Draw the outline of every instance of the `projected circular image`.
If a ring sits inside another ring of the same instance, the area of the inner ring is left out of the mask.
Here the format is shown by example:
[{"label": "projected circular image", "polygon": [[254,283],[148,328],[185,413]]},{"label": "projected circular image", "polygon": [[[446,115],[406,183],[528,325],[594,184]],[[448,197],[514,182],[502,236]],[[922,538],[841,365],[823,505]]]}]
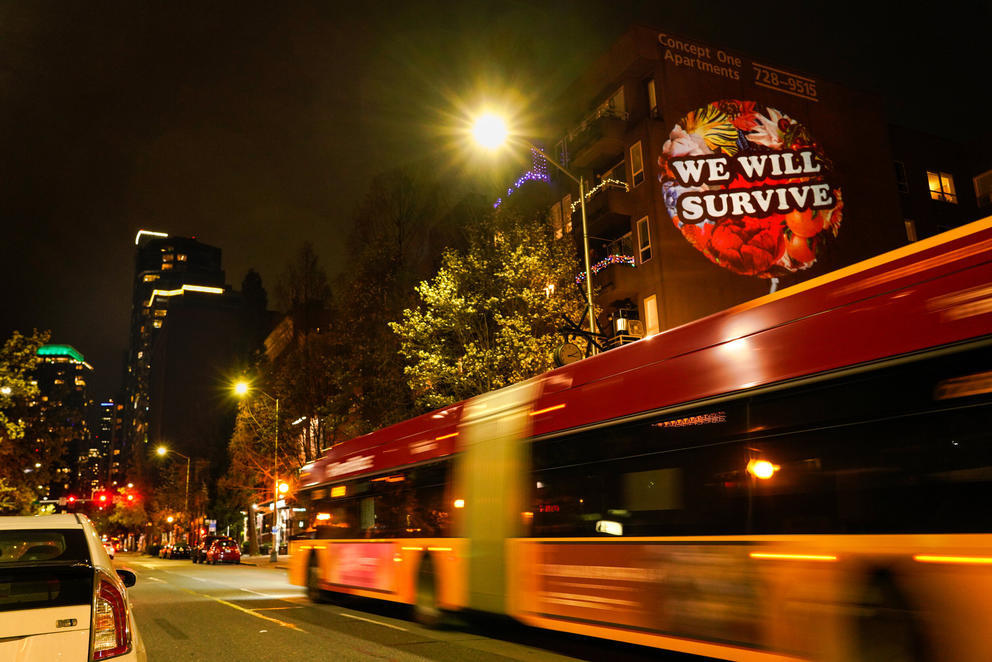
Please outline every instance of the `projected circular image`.
[{"label": "projected circular image", "polygon": [[777,109],[753,101],[721,100],[688,113],[672,128],[658,161],[665,204],[672,221],[686,239],[712,262],[741,275],[772,278],[806,269],[812,266],[839,231],[843,215],[841,188],[830,183],[831,164],[805,127]]}]

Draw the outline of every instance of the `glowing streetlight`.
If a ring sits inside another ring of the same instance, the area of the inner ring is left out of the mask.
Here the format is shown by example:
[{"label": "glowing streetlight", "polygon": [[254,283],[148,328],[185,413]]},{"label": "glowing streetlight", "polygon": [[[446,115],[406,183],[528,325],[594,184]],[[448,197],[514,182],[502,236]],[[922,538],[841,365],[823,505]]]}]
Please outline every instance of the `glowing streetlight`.
[{"label": "glowing streetlight", "polygon": [[279,482],[278,490],[279,494],[284,495],[289,491],[289,486],[286,482],[281,482],[280,484]]},{"label": "glowing streetlight", "polygon": [[278,560],[279,536],[278,509],[276,505],[279,499],[282,486],[289,487],[280,483],[277,477],[278,471],[279,414],[279,399],[260,389],[252,389],[248,383],[242,380],[237,382],[234,386],[234,392],[240,397],[244,397],[251,391],[257,392],[274,401],[275,407],[275,437],[273,461],[274,497],[273,501],[274,529],[273,544],[269,560],[274,563]]},{"label": "glowing streetlight", "polygon": [[496,149],[504,144],[508,135],[506,124],[502,118],[493,114],[484,114],[477,119],[473,127],[473,135],[476,141],[481,145],[489,149]]},{"label": "glowing streetlight", "polygon": [[4,395],[9,395],[13,392],[10,386],[2,386],[4,387],[0,387],[0,392]]},{"label": "glowing streetlight", "polygon": [[[593,340],[596,334],[596,327],[592,294],[591,271],[589,259],[589,248],[586,207],[585,201],[586,195],[584,178],[580,175],[577,177],[528,140],[520,137],[516,138],[537,153],[578,185],[582,225],[584,266],[586,289],[586,305],[589,318],[590,346],[593,354],[597,351]],[[509,140],[510,136],[505,120],[488,112],[477,118],[473,126],[472,132],[477,144],[493,151]]]},{"label": "glowing streetlight", "polygon": [[[156,452],[158,455],[163,457],[169,453],[177,455],[186,460],[187,465],[186,470],[185,496],[184,499],[184,512],[188,513],[188,498],[190,474],[190,458],[182,453],[169,449],[166,447],[161,445],[157,447]],[[133,484],[129,483],[129,487]]]},{"label": "glowing streetlight", "polygon": [[172,524],[174,521],[174,517],[170,515],[166,518],[167,523]]}]

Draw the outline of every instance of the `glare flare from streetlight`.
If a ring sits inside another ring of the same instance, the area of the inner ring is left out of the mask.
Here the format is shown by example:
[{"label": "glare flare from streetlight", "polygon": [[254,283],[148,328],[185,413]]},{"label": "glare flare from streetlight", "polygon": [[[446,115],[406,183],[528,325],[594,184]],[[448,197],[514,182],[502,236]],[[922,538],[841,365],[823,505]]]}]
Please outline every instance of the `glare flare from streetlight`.
[{"label": "glare flare from streetlight", "polygon": [[160,456],[164,456],[167,454],[168,450],[165,446],[159,446],[156,450],[157,454]]},{"label": "glare flare from streetlight", "polygon": [[495,149],[504,144],[508,134],[506,124],[502,118],[493,114],[484,114],[477,119],[473,128],[473,134],[476,141],[481,145],[489,149]]},{"label": "glare flare from streetlight", "polygon": [[247,394],[250,388],[247,382],[243,381],[238,381],[235,385],[234,389],[236,394],[240,396],[243,396]]}]

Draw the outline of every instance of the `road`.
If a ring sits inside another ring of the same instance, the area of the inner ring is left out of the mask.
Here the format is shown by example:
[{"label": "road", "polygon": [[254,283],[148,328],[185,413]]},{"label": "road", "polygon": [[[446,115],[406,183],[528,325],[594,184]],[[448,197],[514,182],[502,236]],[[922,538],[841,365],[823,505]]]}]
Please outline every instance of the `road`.
[{"label": "road", "polygon": [[440,661],[472,660],[481,662],[594,660],[609,659],[613,662],[652,660],[699,660],[679,655],[667,655],[631,646],[536,630],[498,620],[455,621],[440,631],[427,629],[410,620],[403,606],[354,599],[319,605],[311,604],[303,595],[302,588],[288,584],[285,571],[268,567],[195,565],[188,561],[159,559],[131,554],[119,554],[115,565],[132,569],[138,576],[137,584],[129,590],[139,629],[147,647],[149,662],[234,660],[238,662],[351,660]]}]

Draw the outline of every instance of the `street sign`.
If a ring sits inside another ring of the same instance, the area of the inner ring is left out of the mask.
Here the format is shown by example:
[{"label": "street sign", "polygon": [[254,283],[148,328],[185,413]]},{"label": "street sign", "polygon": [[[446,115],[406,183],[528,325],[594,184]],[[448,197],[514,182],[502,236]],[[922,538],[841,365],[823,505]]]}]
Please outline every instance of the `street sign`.
[{"label": "street sign", "polygon": [[216,520],[207,520],[209,532],[212,533],[216,533],[217,529],[217,524]]}]

